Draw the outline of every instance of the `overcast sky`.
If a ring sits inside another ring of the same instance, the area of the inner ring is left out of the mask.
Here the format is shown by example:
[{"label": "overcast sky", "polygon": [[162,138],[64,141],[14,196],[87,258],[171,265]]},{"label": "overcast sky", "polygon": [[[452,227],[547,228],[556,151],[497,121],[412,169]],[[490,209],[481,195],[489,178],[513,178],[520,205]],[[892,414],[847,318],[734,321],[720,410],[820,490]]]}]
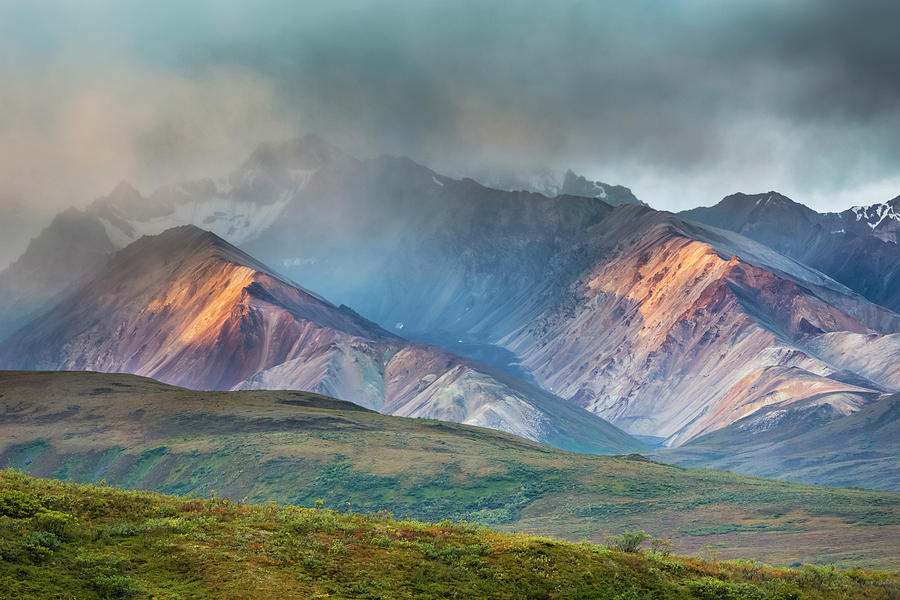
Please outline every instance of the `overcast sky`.
[{"label": "overcast sky", "polygon": [[411,0],[407,2],[338,1],[115,1],[21,2],[0,0],[0,218],[0,264],[46,216],[68,205],[82,206],[125,178],[147,191],[162,183],[229,172],[257,143],[314,131],[356,155],[405,154],[440,171],[463,170],[483,165],[571,168],[587,176],[628,186],[653,207],[673,210],[712,204],[728,193],[778,190],[819,210],[841,210],[851,205],[884,201],[900,194],[900,6],[896,0],[725,0],[531,1]]}]

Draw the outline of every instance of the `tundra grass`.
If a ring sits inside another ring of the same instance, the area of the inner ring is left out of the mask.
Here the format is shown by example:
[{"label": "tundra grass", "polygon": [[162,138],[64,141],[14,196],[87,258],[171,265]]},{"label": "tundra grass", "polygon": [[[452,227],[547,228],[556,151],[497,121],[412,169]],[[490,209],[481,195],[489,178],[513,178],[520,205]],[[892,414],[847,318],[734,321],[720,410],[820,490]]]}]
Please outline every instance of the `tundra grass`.
[{"label": "tundra grass", "polygon": [[445,422],[384,416],[344,402],[301,392],[195,392],[132,376],[91,373],[5,374],[0,401],[0,466],[13,466],[33,475],[84,483],[99,482],[171,494],[226,497],[236,502],[306,505],[322,500],[325,508],[366,513],[389,511],[400,519],[476,521],[498,530],[597,543],[623,530],[643,529],[653,536],[671,538],[677,553],[711,552],[722,558],[754,559],[785,566],[803,563],[900,570],[900,493],[814,486],[662,464],[639,456],[590,456],[561,451],[501,432]]},{"label": "tundra grass", "polygon": [[161,600],[334,598],[405,599],[471,598],[534,599],[699,599],[764,600],[861,598],[876,600],[898,598],[900,581],[896,573],[805,565],[795,569],[774,568],[752,560],[727,562],[675,556],[660,552],[623,552],[588,543],[578,544],[529,535],[501,533],[471,523],[399,521],[386,514],[365,514],[283,504],[242,505],[225,498],[197,499],[32,478],[11,470],[0,472],[0,594],[3,598],[56,599],[144,598]]}]

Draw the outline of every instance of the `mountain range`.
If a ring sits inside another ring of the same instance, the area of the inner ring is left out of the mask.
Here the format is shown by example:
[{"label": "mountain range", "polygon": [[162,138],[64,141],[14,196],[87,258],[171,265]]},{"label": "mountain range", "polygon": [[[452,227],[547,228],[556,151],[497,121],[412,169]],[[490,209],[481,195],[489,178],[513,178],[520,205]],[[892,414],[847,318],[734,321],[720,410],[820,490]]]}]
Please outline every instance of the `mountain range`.
[{"label": "mountain range", "polygon": [[[2,367],[125,370],[197,388],[290,387],[321,391],[393,414],[430,416],[499,428],[571,449],[587,449],[593,430],[604,431],[594,449],[637,448],[637,442],[609,429],[606,422],[654,444],[685,448],[718,432],[738,432],[751,418],[764,416],[771,436],[794,430],[798,422],[836,423],[900,390],[900,318],[891,299],[898,267],[896,201],[834,214],[818,214],[778,195],[731,196],[715,207],[675,215],[630,202],[608,203],[615,188],[566,175],[572,196],[488,188],[471,179],[446,177],[403,157],[357,160],[315,136],[262,146],[228,177],[167,186],[145,197],[125,183],[84,210],[61,213],[0,278],[6,333]],[[872,463],[846,464],[840,482],[871,481]],[[817,467],[783,472],[809,482],[826,475]],[[672,453],[672,460],[720,460],[709,454]],[[195,229],[166,231],[189,223],[211,231],[241,250]],[[208,262],[198,261],[193,239],[206,239]],[[731,461],[731,468],[752,470],[752,461]],[[314,330],[334,337],[325,342],[304,332]],[[163,256],[151,264],[141,258],[146,254]],[[225,289],[228,302],[212,307]],[[866,268],[851,268],[867,256]]]}]

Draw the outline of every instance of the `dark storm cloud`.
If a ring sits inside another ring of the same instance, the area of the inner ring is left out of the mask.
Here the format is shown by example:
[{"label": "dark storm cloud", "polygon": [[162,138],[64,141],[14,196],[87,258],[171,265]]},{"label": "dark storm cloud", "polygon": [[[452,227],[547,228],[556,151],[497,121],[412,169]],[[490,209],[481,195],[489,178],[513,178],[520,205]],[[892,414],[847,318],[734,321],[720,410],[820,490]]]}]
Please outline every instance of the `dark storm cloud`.
[{"label": "dark storm cloud", "polygon": [[408,154],[439,169],[463,169],[482,164],[571,167],[598,178],[630,186],[654,206],[673,209],[711,203],[729,192],[778,189],[822,210],[884,200],[900,192],[900,38],[893,30],[900,21],[900,3],[889,0],[804,0],[576,2],[517,1],[285,2],[88,2],[48,4],[10,3],[0,9],[0,71],[6,83],[0,125],[1,203],[30,202],[53,207],[86,201],[120,178],[134,179],[145,186],[202,172],[223,173],[263,138],[317,131],[353,152]]},{"label": "dark storm cloud", "polygon": [[[265,73],[279,88],[285,100],[305,109],[311,125],[368,143],[371,148],[411,154],[438,166],[467,160],[572,165],[627,184],[631,178],[649,181],[651,200],[662,206],[709,201],[736,188],[781,187],[804,198],[842,192],[894,176],[900,148],[900,37],[892,30],[900,20],[900,2],[865,0],[851,4],[839,0],[745,2],[441,2],[340,4],[282,22],[269,11],[258,24],[257,34],[239,38],[203,38],[178,59],[200,65],[231,61]],[[704,198],[679,199],[673,190],[686,188],[677,178],[710,181],[710,172],[722,173]],[[242,14],[253,22],[254,12]]]}]

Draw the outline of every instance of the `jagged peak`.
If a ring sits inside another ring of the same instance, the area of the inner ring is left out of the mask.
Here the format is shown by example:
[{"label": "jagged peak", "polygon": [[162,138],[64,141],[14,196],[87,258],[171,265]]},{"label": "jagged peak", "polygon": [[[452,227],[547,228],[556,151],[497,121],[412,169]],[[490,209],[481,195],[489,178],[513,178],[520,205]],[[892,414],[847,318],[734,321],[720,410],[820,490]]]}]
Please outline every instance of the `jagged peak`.
[{"label": "jagged peak", "polygon": [[560,188],[560,195],[569,195],[593,197],[601,199],[612,205],[627,204],[641,206],[649,206],[636,197],[630,188],[624,186],[609,184],[601,181],[591,180],[581,175],[576,174],[572,169],[566,169]]},{"label": "jagged peak", "polygon": [[119,252],[114,260],[126,267],[133,259],[153,254],[168,262],[176,262],[190,264],[198,264],[211,261],[219,261],[241,267],[246,267],[277,280],[286,285],[298,289],[327,305],[332,306],[327,300],[294,282],[214,233],[193,225],[184,225],[168,229],[159,234],[143,236]]},{"label": "jagged peak", "polygon": [[800,203],[796,202],[787,196],[779,192],[772,190],[765,192],[751,193],[737,192],[724,197],[719,203],[743,203],[754,202],[766,204],[783,203],[794,205],[799,205]]},{"label": "jagged peak", "polygon": [[113,189],[107,197],[117,199],[126,199],[141,198],[142,196],[139,190],[138,190],[129,182],[125,180],[121,180]]},{"label": "jagged peak", "polygon": [[154,254],[170,261],[201,262],[211,260],[221,260],[240,266],[245,266],[281,279],[274,271],[215,234],[194,225],[183,225],[168,229],[159,234],[143,236],[122,250],[117,258],[126,262],[136,255]]},{"label": "jagged peak", "polygon": [[311,133],[302,136],[277,142],[265,142],[258,145],[244,164],[242,169],[267,168],[301,168],[306,169],[319,168],[334,161],[348,159],[348,155],[339,148],[331,144],[317,134]]},{"label": "jagged peak", "polygon": [[119,214],[138,215],[145,215],[148,211],[152,214],[154,210],[153,203],[149,203],[139,190],[126,180],[122,180],[106,195],[95,200],[89,207],[88,211],[98,211],[107,216]]},{"label": "jagged peak", "polygon": [[847,216],[852,216],[855,221],[864,221],[874,230],[886,222],[890,223],[896,221],[900,221],[900,196],[890,201],[863,206],[854,206],[840,214]]},{"label": "jagged peak", "polygon": [[764,210],[773,208],[797,211],[807,215],[818,213],[807,206],[777,191],[771,190],[766,192],[748,194],[739,192],[726,196],[720,201],[711,207],[701,207],[684,212],[689,214],[696,210],[703,211],[718,208],[740,209],[750,211]]}]

